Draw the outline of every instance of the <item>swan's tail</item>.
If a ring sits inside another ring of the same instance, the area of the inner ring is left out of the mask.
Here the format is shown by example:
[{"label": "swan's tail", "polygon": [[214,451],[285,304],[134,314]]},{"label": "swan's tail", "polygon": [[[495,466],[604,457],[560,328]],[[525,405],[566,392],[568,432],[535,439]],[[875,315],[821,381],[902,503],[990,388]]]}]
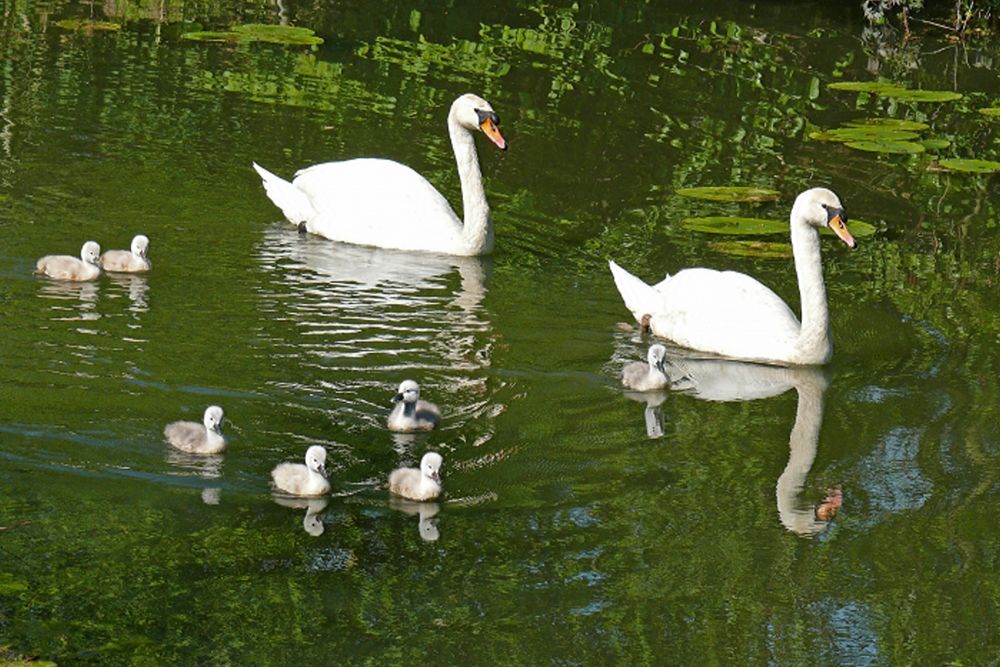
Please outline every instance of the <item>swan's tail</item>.
[{"label": "swan's tail", "polygon": [[609,260],[609,265],[616,285],[626,306],[633,314],[637,322],[641,322],[644,315],[652,315],[662,310],[662,299],[659,293],[652,287],[619,266],[613,260]]},{"label": "swan's tail", "polygon": [[261,177],[266,193],[273,203],[280,208],[287,219],[294,224],[306,222],[315,216],[315,211],[309,198],[306,194],[291,183],[275,175],[254,162],[253,167]]}]

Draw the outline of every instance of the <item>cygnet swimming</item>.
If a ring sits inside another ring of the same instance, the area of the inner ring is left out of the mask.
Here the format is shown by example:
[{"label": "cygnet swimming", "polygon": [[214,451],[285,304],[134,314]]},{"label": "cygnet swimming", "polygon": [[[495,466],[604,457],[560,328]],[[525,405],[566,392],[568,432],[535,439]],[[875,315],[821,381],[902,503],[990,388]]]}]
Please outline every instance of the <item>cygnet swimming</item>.
[{"label": "cygnet swimming", "polygon": [[218,406],[209,406],[204,413],[203,423],[188,421],[178,421],[167,425],[164,430],[164,434],[168,443],[179,450],[196,454],[215,454],[223,451],[227,445],[226,440],[222,434],[222,425],[224,417],[223,409]]},{"label": "cygnet swimming", "polygon": [[135,236],[132,241],[130,250],[108,250],[101,255],[100,262],[103,269],[110,272],[146,272],[152,267],[148,257],[149,238],[141,234]]},{"label": "cygnet swimming", "polygon": [[442,456],[435,452],[428,452],[422,457],[419,468],[400,468],[393,471],[389,477],[389,488],[390,492],[399,496],[413,500],[422,501],[430,500],[439,496],[442,489],[440,481],[440,468],[443,462]]},{"label": "cygnet swimming", "polygon": [[80,258],[64,255],[48,255],[39,259],[36,264],[36,272],[54,278],[62,280],[83,281],[96,279],[102,273],[99,264],[101,251],[99,244],[93,241],[88,241],[82,246]]},{"label": "cygnet swimming", "polygon": [[293,463],[281,463],[272,470],[271,475],[276,489],[284,493],[297,496],[319,496],[328,493],[330,489],[330,484],[326,477],[325,464],[327,453],[324,447],[316,444],[307,449],[305,456],[305,464]]},{"label": "cygnet swimming", "polygon": [[622,378],[623,385],[627,388],[639,391],[650,391],[664,388],[670,383],[664,367],[664,362],[666,354],[666,348],[660,344],[655,344],[649,348],[647,356],[648,362],[632,362],[623,367]]},{"label": "cygnet swimming", "polygon": [[441,414],[437,406],[432,403],[419,399],[419,384],[412,380],[404,380],[399,386],[398,392],[392,400],[397,403],[387,418],[388,428],[393,431],[404,432],[413,431],[432,430],[438,425],[441,419]]}]

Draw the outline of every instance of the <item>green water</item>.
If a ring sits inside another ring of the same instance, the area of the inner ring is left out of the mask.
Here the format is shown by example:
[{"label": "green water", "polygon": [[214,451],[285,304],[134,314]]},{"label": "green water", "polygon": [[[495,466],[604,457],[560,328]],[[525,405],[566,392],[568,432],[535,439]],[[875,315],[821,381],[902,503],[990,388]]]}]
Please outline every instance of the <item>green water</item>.
[{"label": "green water", "polygon": [[[872,42],[853,3],[711,2],[625,6],[608,3],[292,3],[286,16],[326,39],[320,48],[195,43],[179,39],[182,29],[281,20],[272,4],[168,8],[162,24],[139,5],[0,2],[0,654],[75,664],[714,664],[987,665],[1000,656],[1000,431],[1000,242],[997,177],[942,173],[935,161],[948,157],[997,159],[996,123],[976,111],[1000,100],[993,49],[949,44],[930,31],[914,43]],[[609,257],[649,280],[689,265],[751,272],[798,308],[791,259],[733,253],[726,237],[691,231],[685,217],[727,215],[785,219],[796,192],[817,184],[833,188],[851,214],[880,230],[853,252],[828,239],[823,250],[836,353],[826,369],[715,368],[723,398],[735,398],[742,380],[759,388],[756,400],[710,400],[708,388],[638,400],[617,387],[622,363],[644,357],[648,342],[616,325],[629,319],[606,268]],[[510,151],[478,143],[497,234],[493,257],[463,260],[347,247],[297,234],[265,197],[251,160],[287,177],[302,165],[357,156],[387,156],[416,168],[458,206],[458,181],[444,123],[451,99],[471,90],[498,110]],[[136,232],[151,237],[150,274],[64,286],[32,275],[35,259],[47,253],[76,254],[85,239],[124,248]],[[951,145],[913,157],[868,153],[807,137],[853,119],[884,116],[922,121]],[[268,472],[314,443],[327,446],[334,492],[326,502],[288,506],[271,497]],[[230,447],[220,458],[200,459],[173,454],[161,440],[164,423],[199,416],[212,402],[225,406]],[[444,453],[445,496],[417,507],[390,500],[383,486],[389,471],[431,449]],[[396,438],[382,426],[398,382],[410,376],[445,413],[442,430]],[[958,90],[964,99],[943,104],[910,104],[826,89],[827,83],[880,77],[914,88]],[[678,188],[729,184],[776,188],[781,200],[754,206],[679,198]],[[57,19],[127,17],[124,29],[112,33],[63,31]],[[830,521],[817,520],[813,509],[838,487],[844,504]]]}]

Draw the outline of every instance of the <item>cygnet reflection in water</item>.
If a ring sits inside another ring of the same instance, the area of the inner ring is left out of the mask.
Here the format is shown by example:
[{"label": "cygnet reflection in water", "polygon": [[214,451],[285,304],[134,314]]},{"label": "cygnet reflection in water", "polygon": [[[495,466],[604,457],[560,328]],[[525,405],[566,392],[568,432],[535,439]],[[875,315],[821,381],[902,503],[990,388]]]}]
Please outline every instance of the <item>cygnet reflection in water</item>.
[{"label": "cygnet reflection in water", "polygon": [[659,391],[624,391],[623,395],[632,400],[644,404],[644,418],[647,436],[651,439],[663,437],[664,433],[662,404],[667,400],[668,391],[661,390]]},{"label": "cygnet reflection in water", "polygon": [[95,310],[99,295],[99,285],[92,282],[50,281],[41,284],[39,291],[40,296],[54,301],[52,308],[56,316],[52,319],[56,321],[92,321],[100,319],[101,315]]},{"label": "cygnet reflection in water", "polygon": [[[188,475],[205,479],[217,479],[221,477],[224,458],[220,455],[199,455],[186,452],[173,448],[167,448],[165,455],[165,461],[171,466],[179,470],[178,475]],[[204,504],[211,505],[218,505],[221,501],[221,487],[202,487],[201,498]]]},{"label": "cygnet reflection in water", "polygon": [[130,301],[129,311],[137,315],[148,311],[148,284],[145,276],[139,274],[117,273],[108,275],[109,282],[116,292],[109,292],[112,298],[124,293]]},{"label": "cygnet reflection in water", "polygon": [[437,516],[440,510],[440,505],[435,502],[419,502],[395,496],[390,496],[389,505],[392,509],[402,512],[409,516],[418,516],[418,532],[421,539],[428,542],[438,541],[440,535]]},{"label": "cygnet reflection in water", "polygon": [[671,390],[688,394],[702,400],[717,401],[740,401],[764,399],[779,395],[792,388],[796,390],[798,399],[795,420],[789,436],[789,459],[776,484],[776,499],[779,518],[786,529],[801,536],[813,536],[825,530],[839,507],[842,497],[840,490],[828,490],[828,497],[816,507],[802,499],[806,480],[816,456],[824,409],[824,396],[829,384],[827,372],[821,367],[779,367],[713,358],[701,358],[689,353],[676,353],[669,349],[665,366],[671,379]]},{"label": "cygnet reflection in water", "polygon": [[325,527],[323,516],[328,504],[328,499],[324,497],[293,497],[277,495],[272,495],[274,502],[282,506],[297,509],[306,509],[302,523],[303,529],[310,535],[315,537],[323,534]]}]

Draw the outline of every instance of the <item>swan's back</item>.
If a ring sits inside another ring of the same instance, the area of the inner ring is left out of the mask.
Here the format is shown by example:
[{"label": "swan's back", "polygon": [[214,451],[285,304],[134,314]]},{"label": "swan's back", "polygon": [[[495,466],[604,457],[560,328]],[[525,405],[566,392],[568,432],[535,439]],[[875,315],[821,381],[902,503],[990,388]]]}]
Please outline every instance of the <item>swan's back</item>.
[{"label": "swan's back", "polygon": [[101,271],[99,267],[72,256],[64,255],[51,255],[40,258],[36,264],[37,272],[56,279],[78,281],[92,280],[98,277]]},{"label": "swan's back", "polygon": [[389,160],[370,158],[361,158],[344,161],[323,163],[299,171],[291,184],[307,195],[316,213],[307,223],[307,229],[332,240],[408,250],[440,250],[443,245],[460,246],[462,225],[449,203],[426,179],[408,166]]},{"label": "swan's back", "polygon": [[275,487],[279,490],[293,495],[304,496],[322,495],[328,492],[330,488],[328,480],[318,474],[311,474],[305,464],[287,463],[280,463],[272,470],[271,474]]},{"label": "swan's back", "polygon": [[390,492],[399,496],[413,500],[421,501],[436,498],[440,493],[440,485],[431,483],[421,485],[422,476],[420,470],[415,468],[400,468],[393,471],[389,477],[389,488]]},{"label": "swan's back", "polygon": [[658,372],[651,372],[651,368],[647,362],[640,362],[636,361],[628,364],[623,368],[622,377],[623,386],[636,391],[650,391],[665,388],[668,384],[669,380],[665,374]]},{"label": "swan's back", "polygon": [[223,451],[225,447],[225,439],[221,436],[210,435],[205,426],[199,423],[190,421],[178,421],[167,425],[164,430],[165,438],[170,445],[182,451],[198,454],[214,454]]},{"label": "swan's back", "polygon": [[[796,316],[780,297],[763,284],[746,274],[701,268],[682,270],[655,286],[664,305],[651,317],[650,326],[655,335],[670,339],[682,346],[739,357],[755,358],[761,356],[761,341],[770,341],[776,350],[784,350],[793,345],[800,331],[800,325]],[[746,341],[746,351],[740,349],[741,341]],[[739,322],[739,331],[734,331],[734,324]]]},{"label": "swan's back", "polygon": [[106,271],[115,272],[143,272],[149,270],[150,266],[148,261],[134,254],[130,251],[122,250],[107,250],[101,257],[101,265]]}]

